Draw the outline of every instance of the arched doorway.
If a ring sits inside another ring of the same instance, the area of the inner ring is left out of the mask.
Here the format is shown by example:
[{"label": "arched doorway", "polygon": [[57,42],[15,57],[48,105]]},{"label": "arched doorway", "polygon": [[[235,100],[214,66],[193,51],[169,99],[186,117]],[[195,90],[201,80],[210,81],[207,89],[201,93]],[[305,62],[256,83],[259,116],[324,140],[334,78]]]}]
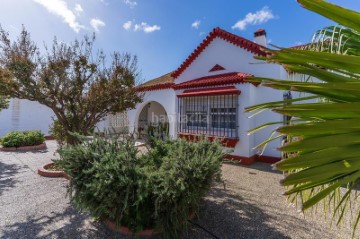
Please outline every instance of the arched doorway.
[{"label": "arched doorway", "polygon": [[138,118],[138,128],[137,130],[139,138],[143,138],[146,135],[156,136],[162,138],[169,135],[169,121],[167,113],[163,106],[159,103],[155,101],[150,101],[145,104],[142,108]]}]

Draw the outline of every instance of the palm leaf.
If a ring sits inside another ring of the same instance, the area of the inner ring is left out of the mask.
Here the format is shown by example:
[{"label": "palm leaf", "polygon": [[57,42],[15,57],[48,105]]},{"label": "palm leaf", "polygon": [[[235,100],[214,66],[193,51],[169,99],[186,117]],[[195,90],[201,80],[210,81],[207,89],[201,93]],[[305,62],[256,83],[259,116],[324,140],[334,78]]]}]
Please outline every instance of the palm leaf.
[{"label": "palm leaf", "polygon": [[[352,216],[353,227],[355,231],[360,219],[359,197],[355,187],[360,179],[360,13],[340,7],[322,0],[297,0],[301,5],[338,23],[340,25],[327,27],[316,32],[312,42],[299,48],[280,48],[268,51],[267,57],[257,57],[272,63],[282,64],[291,76],[301,80],[283,80],[264,78],[252,78],[251,81],[259,83],[263,86],[272,88],[276,90],[301,92],[305,93],[305,97],[288,100],[264,103],[246,108],[246,111],[252,113],[269,109],[275,112],[292,118],[291,124],[279,127],[276,131],[280,136],[286,136],[287,142],[279,149],[285,157],[274,167],[285,172],[286,178],[280,182],[288,188],[286,195],[290,195],[296,203],[299,198],[303,210],[314,207],[321,202],[333,211],[333,217],[338,223],[343,220],[346,214]],[[254,133],[263,128],[280,122],[273,122],[256,128],[249,133]],[[340,187],[348,188],[345,192]]]}]

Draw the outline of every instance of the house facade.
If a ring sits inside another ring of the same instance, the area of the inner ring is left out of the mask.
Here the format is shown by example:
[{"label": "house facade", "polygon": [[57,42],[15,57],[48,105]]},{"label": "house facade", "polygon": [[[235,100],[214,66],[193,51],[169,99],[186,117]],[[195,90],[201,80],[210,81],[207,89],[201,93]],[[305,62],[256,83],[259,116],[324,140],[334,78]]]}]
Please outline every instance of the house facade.
[{"label": "house facade", "polygon": [[[182,137],[188,140],[194,140],[204,136],[210,139],[220,139],[225,147],[229,149],[228,158],[239,160],[246,165],[258,160],[269,162],[274,162],[278,160],[281,154],[276,150],[280,145],[280,140],[271,141],[260,156],[259,149],[253,148],[270,137],[276,126],[268,127],[253,135],[248,135],[249,130],[268,122],[283,122],[283,117],[268,110],[255,117],[244,112],[245,107],[270,101],[278,101],[283,99],[283,92],[277,91],[248,82],[247,79],[252,76],[282,79],[287,79],[288,75],[284,68],[280,65],[267,63],[255,59],[254,56],[265,56],[264,47],[266,47],[266,33],[263,29],[255,32],[253,41],[235,35],[216,27],[176,70],[140,85],[138,89],[139,93],[143,94],[143,102],[137,105],[135,109],[130,110],[124,114],[112,115],[97,125],[100,131],[108,128],[127,131],[136,135],[141,138],[146,132],[151,134],[158,133],[168,135],[172,138]],[[53,113],[50,109],[38,103],[25,100],[12,99],[9,108],[0,112],[0,137],[13,130],[30,130],[37,129],[49,135],[49,128],[52,122]]]},{"label": "house facade", "polygon": [[250,114],[245,113],[244,109],[248,106],[270,101],[278,101],[283,99],[283,93],[248,82],[247,79],[252,76],[285,79],[288,75],[281,65],[265,63],[255,59],[254,56],[265,56],[264,47],[266,47],[266,32],[261,29],[254,33],[254,42],[216,27],[176,70],[172,72],[143,84],[138,89],[144,96],[143,102],[127,112],[128,130],[141,137],[144,132],[151,133],[160,125],[162,131],[166,131],[171,138],[181,137],[190,140],[195,140],[199,137],[218,138],[229,151],[228,158],[239,160],[246,165],[258,160],[273,162],[277,161],[280,156],[276,148],[280,146],[280,140],[271,141],[261,155],[254,147],[270,137],[274,127],[269,127],[254,135],[248,135],[249,130],[268,122],[278,122],[283,120],[281,116],[272,112],[264,112],[259,116],[250,118]]}]

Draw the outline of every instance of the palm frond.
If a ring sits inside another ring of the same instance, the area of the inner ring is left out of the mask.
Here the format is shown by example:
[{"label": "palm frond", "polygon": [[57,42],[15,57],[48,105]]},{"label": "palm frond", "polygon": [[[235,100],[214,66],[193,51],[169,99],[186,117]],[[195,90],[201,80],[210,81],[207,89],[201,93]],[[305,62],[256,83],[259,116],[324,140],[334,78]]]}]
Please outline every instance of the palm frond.
[{"label": "palm frond", "polygon": [[[268,50],[268,56],[262,59],[272,63],[282,64],[288,71],[290,76],[301,75],[300,79],[314,79],[314,81],[267,79],[269,78],[253,78],[252,81],[277,90],[301,92],[307,96],[295,99],[266,103],[246,108],[246,112],[255,112],[268,109],[293,119],[290,125],[281,126],[276,131],[279,135],[287,138],[286,143],[279,149],[285,157],[274,167],[287,173],[285,179],[280,182],[289,189],[285,192],[294,202],[300,202],[303,210],[314,207],[320,203],[333,211],[333,218],[339,224],[347,214],[352,217],[354,233],[360,220],[360,201],[359,193],[356,188],[360,179],[360,13],[337,6],[321,0],[297,0],[301,5],[310,10],[318,13],[338,23],[339,25],[327,27],[316,32],[311,43],[305,45],[299,48],[279,48],[275,50]],[[280,122],[273,122],[253,129],[250,133],[254,133],[263,128]]]}]

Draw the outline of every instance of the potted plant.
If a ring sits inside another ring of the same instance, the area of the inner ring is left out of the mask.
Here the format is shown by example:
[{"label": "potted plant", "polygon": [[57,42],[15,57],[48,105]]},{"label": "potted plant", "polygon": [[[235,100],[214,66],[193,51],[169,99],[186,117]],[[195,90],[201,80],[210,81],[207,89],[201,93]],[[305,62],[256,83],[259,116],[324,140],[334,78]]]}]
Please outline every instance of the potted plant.
[{"label": "potted plant", "polygon": [[154,139],[152,143],[152,147],[147,154],[139,154],[133,139],[122,137],[122,141],[115,138],[108,140],[94,136],[94,140],[75,145],[67,145],[59,151],[60,159],[59,164],[70,177],[70,195],[73,201],[80,209],[88,211],[95,217],[106,222],[114,229],[119,229],[123,232],[130,232],[139,235],[147,235],[158,231],[166,238],[177,238],[186,226],[189,215],[196,211],[202,199],[206,194],[214,180],[220,178],[221,166],[223,154],[220,144],[208,142],[204,140],[194,143],[179,139],[174,141],[168,140],[163,141]]}]

